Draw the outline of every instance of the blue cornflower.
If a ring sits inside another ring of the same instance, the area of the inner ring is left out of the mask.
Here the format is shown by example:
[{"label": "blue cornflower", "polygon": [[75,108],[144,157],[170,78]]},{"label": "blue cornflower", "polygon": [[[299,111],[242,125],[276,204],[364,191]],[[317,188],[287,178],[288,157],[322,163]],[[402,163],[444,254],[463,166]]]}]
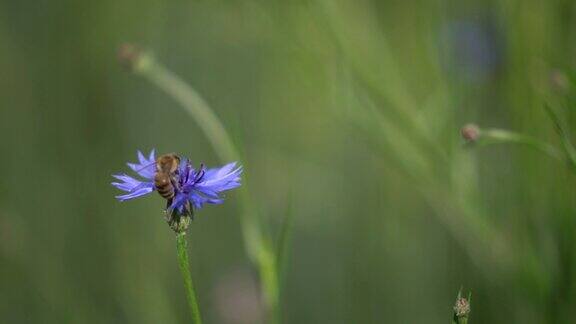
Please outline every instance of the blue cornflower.
[{"label": "blue cornflower", "polygon": [[[235,162],[227,164],[219,168],[206,169],[202,164],[199,168],[194,169],[188,159],[182,158],[173,176],[174,197],[168,201],[167,210],[168,215],[174,214],[187,216],[192,214],[193,209],[200,209],[205,204],[219,204],[223,202],[222,192],[239,187],[242,168]],[[154,177],[157,171],[155,151],[153,149],[147,158],[138,150],[138,157],[139,163],[128,163],[127,165],[142,178],[142,180],[125,174],[112,175],[120,181],[111,184],[126,193],[115,197],[119,200],[123,201],[132,199],[146,195],[156,190],[154,183]]]}]

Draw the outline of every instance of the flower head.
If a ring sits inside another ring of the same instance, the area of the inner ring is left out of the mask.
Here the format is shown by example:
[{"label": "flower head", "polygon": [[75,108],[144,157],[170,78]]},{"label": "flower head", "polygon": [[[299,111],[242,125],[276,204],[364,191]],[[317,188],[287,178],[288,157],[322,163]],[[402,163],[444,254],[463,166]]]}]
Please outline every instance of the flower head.
[{"label": "flower head", "polygon": [[[200,209],[206,204],[219,204],[223,202],[222,192],[239,187],[242,168],[235,162],[227,164],[219,168],[206,168],[201,164],[198,168],[194,168],[187,158],[182,158],[176,171],[170,175],[174,192],[173,198],[168,199],[166,211],[170,219],[174,217],[191,216],[194,209]],[[133,177],[126,174],[113,175],[118,181],[111,184],[126,193],[116,196],[118,200],[123,201],[132,199],[146,195],[156,190],[154,179],[157,171],[155,151],[153,149],[147,158],[139,150],[138,155],[138,163],[130,163],[126,164],[140,177]]]},{"label": "flower head", "polygon": [[467,299],[463,297],[458,297],[455,304],[453,308],[454,312],[454,316],[458,318],[463,317],[467,317],[469,314],[471,309],[469,299]]}]

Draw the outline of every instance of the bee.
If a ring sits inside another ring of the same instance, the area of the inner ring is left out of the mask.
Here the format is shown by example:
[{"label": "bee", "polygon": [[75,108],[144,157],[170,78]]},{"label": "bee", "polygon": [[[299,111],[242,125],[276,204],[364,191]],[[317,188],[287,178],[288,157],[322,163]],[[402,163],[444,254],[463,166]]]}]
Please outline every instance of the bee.
[{"label": "bee", "polygon": [[[156,165],[156,171],[154,177],[154,186],[160,195],[167,200],[166,209],[168,221],[171,225],[179,219],[176,210],[170,210],[174,198],[177,190],[179,190],[179,178],[178,170],[180,163],[180,159],[175,153],[170,153],[158,157],[155,163]],[[189,202],[186,202],[182,211],[181,210],[183,216],[193,216],[192,208]]]},{"label": "bee", "polygon": [[159,156],[156,161],[156,172],[154,176],[154,185],[160,195],[168,201],[168,207],[172,202],[173,197],[174,199],[175,193],[175,189],[178,185],[177,177],[177,173],[178,167],[180,163],[180,158],[176,155],[172,153]]}]

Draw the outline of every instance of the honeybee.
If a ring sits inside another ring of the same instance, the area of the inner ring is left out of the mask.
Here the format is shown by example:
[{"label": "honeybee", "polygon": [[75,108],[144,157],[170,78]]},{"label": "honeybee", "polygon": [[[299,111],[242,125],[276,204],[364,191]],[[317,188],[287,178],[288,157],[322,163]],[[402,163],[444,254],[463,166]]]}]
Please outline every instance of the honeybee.
[{"label": "honeybee", "polygon": [[178,168],[180,164],[180,159],[175,153],[170,153],[158,157],[155,163],[156,165],[156,172],[154,176],[154,186],[160,195],[167,200],[166,208],[167,216],[166,214],[167,220],[171,226],[178,225],[181,216],[193,216],[192,208],[189,202],[186,202],[182,211],[182,215],[179,216],[175,210],[170,211],[170,207],[172,204],[177,189],[180,189],[178,180],[179,180]]},{"label": "honeybee", "polygon": [[160,195],[164,198],[168,200],[168,206],[170,205],[175,195],[175,186],[176,188],[178,183],[177,178],[177,173],[178,167],[180,163],[180,158],[172,153],[159,156],[156,161],[156,172],[154,176],[154,185]]}]

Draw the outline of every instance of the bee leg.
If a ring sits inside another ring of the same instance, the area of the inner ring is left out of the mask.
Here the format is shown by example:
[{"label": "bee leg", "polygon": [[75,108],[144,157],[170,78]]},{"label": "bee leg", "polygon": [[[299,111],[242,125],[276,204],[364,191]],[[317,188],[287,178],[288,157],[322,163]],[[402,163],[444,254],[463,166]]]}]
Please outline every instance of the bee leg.
[{"label": "bee leg", "polygon": [[172,199],[167,199],[167,202],[165,210],[165,220],[168,222],[172,222],[174,211],[169,209],[172,204]]},{"label": "bee leg", "polygon": [[179,192],[181,189],[179,183],[175,177],[170,177],[170,180],[173,187],[174,188]]}]

